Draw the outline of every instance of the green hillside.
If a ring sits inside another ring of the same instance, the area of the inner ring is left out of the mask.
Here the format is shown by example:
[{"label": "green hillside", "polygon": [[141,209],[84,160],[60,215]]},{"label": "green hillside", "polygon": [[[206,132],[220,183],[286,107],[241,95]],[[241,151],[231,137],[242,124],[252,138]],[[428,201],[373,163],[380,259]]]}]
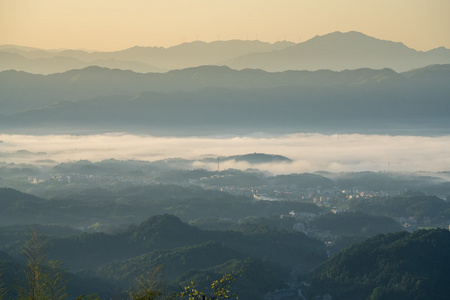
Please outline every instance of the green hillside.
[{"label": "green hillside", "polygon": [[450,266],[450,234],[448,230],[437,229],[433,230],[423,230],[408,234],[403,232],[377,236],[366,241],[354,245],[335,255],[314,271],[311,277],[311,286],[308,291],[309,296],[331,294],[334,299],[438,299],[446,299],[450,293],[450,288],[448,284],[450,277],[448,270]]}]

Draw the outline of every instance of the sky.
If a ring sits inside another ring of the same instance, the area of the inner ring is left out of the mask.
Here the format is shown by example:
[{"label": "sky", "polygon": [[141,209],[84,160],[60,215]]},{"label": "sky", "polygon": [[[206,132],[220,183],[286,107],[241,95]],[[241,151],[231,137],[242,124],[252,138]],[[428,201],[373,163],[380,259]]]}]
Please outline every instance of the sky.
[{"label": "sky", "polygon": [[0,0],[0,44],[10,44],[48,49],[80,49],[104,51],[115,51],[137,46],[158,46],[167,47],[196,40],[206,41],[240,39],[259,40],[273,43],[279,40],[287,40],[299,43],[315,36],[337,31],[346,32],[355,30],[380,39],[402,42],[406,45],[417,50],[425,51],[442,46],[450,49],[450,0],[444,0],[191,0]]}]

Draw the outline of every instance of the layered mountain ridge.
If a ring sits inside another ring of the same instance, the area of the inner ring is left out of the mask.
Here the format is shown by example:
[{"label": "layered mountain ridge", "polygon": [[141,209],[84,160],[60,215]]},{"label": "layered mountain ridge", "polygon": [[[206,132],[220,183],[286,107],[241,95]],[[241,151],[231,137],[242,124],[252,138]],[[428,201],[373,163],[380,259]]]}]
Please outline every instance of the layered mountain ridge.
[{"label": "layered mountain ridge", "polygon": [[244,69],[248,68],[279,72],[289,70],[308,70],[313,71],[323,69],[338,71],[347,69],[370,68],[390,68],[398,72],[402,72],[435,64],[450,64],[450,50],[442,47],[423,52],[412,49],[399,42],[394,42],[377,39],[358,32],[351,31],[346,33],[335,32],[316,37],[298,44],[286,41],[277,42],[272,44],[259,41],[246,41],[238,40],[206,42],[194,41],[167,48],[159,47],[143,47],[137,46],[119,51],[107,52],[89,52],[81,50],[46,50],[10,45],[0,46],[0,70],[14,69],[39,74],[47,74],[66,71],[72,69],[79,69],[94,65],[104,67],[132,70],[139,73],[156,72],[165,72],[169,70],[180,69],[205,65],[225,65],[235,69]]},{"label": "layered mountain ridge", "polygon": [[94,67],[43,76],[14,71],[0,72],[0,123],[4,131],[31,130],[42,130],[55,133],[70,131],[86,132],[125,131],[175,135],[206,135],[219,133],[240,134],[259,132],[279,132],[283,133],[300,132],[366,132],[379,133],[388,131],[394,133],[406,130],[431,130],[427,134],[448,134],[448,119],[446,115],[450,108],[448,97],[450,93],[450,65],[436,65],[399,74],[391,69],[361,69],[336,72],[328,70],[312,71],[291,71],[272,73],[259,70],[234,70],[224,66],[205,66],[171,71],[163,74],[153,73],[144,74]]}]

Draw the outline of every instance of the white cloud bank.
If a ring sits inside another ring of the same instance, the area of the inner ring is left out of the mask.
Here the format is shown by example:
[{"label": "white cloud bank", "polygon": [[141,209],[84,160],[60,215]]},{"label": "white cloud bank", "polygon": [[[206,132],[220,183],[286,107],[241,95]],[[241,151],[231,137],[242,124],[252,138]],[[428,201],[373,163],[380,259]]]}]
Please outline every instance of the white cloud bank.
[{"label": "white cloud bank", "polygon": [[[101,135],[44,135],[40,136],[0,134],[0,162],[29,163],[47,159],[59,162],[75,161],[83,159],[94,161],[112,158],[123,160],[131,159],[152,161],[177,157],[189,159],[201,158],[205,155],[218,156],[226,156],[253,153],[279,154],[290,158],[295,162],[291,164],[257,165],[259,169],[271,171],[276,174],[298,172],[313,172],[319,170],[335,172],[354,171],[391,171],[400,172],[429,171],[433,172],[450,170],[450,136],[429,137],[411,136],[365,135],[356,134],[346,135],[296,134],[273,137],[236,137],[222,138],[200,137],[158,137],[114,133]],[[244,169],[252,166],[244,163],[240,164],[223,163],[221,169],[231,167]],[[211,165],[195,164],[196,167],[216,168]],[[19,150],[25,150],[35,154],[28,153]]]}]

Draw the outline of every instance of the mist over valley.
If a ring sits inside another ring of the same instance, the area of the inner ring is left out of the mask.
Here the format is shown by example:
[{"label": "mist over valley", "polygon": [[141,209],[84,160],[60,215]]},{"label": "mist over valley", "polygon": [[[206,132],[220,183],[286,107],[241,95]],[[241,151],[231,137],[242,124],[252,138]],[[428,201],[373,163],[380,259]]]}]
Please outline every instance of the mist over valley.
[{"label": "mist over valley", "polygon": [[[249,163],[245,161],[227,160],[222,159],[220,169],[241,169],[256,168],[275,174],[284,174],[323,171],[336,172],[379,171],[390,172],[439,172],[448,171],[450,160],[447,149],[450,145],[450,138],[446,136],[431,137],[347,134],[295,134],[276,136],[248,136],[178,137],[161,137],[117,133],[100,135],[20,135],[4,134],[0,135],[0,156],[3,163],[30,164],[53,164],[85,160],[96,162],[108,159],[150,161],[148,162],[170,159],[186,159],[189,163],[183,164],[183,168],[217,170],[217,158],[254,153],[278,154],[290,159],[291,161]],[[204,160],[212,157],[212,161]]]}]

